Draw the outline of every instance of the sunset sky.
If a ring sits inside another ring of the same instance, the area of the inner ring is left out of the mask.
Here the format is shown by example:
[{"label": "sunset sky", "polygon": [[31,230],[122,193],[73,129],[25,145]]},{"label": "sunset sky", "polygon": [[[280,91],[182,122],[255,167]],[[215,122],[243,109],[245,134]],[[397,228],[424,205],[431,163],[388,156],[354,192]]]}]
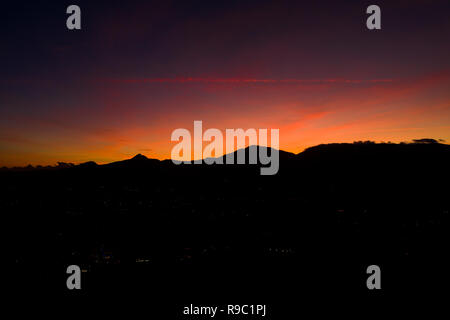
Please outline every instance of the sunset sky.
[{"label": "sunset sky", "polygon": [[[308,147],[322,143],[368,140],[398,142],[421,138],[443,139],[450,143],[450,0],[335,1],[191,1],[26,1],[2,6],[0,65],[0,166],[54,164],[58,161],[78,163],[91,160],[102,163],[125,159],[140,153],[152,158],[167,159],[174,144],[170,139],[172,131],[178,128],[193,129],[193,120],[203,120],[203,128],[278,128],[280,132],[280,149],[297,153]],[[66,27],[66,7],[71,4],[80,5],[82,14],[82,30],[69,31]],[[366,28],[366,7],[378,3],[382,12],[382,29],[371,31]]]}]

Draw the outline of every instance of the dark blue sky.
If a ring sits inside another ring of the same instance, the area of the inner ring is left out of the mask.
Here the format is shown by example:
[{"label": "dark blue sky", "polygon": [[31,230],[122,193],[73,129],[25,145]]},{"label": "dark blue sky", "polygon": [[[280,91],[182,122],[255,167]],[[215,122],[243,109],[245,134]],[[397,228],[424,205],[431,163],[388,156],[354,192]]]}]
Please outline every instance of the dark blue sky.
[{"label": "dark blue sky", "polygon": [[[450,138],[448,122],[442,119],[449,115],[448,94],[450,59],[450,1],[405,1],[125,1],[35,1],[25,0],[2,4],[0,66],[3,75],[0,84],[0,164],[51,163],[57,160],[76,161],[88,160],[111,161],[144,150],[152,150],[150,156],[167,158],[170,148],[170,131],[180,126],[190,126],[195,119],[209,120],[210,126],[275,126],[285,130],[284,148],[295,152],[314,143],[365,138],[401,140],[429,135],[438,138]],[[382,30],[370,31],[365,27],[367,5],[377,3],[382,9]],[[66,6],[78,4],[82,11],[82,31],[66,30]],[[263,84],[244,81],[265,79],[280,81],[292,79],[305,82],[301,86],[283,83]],[[391,80],[391,84],[371,82],[377,80]],[[307,86],[312,79],[325,82]],[[357,84],[345,84],[346,80],[361,81]],[[201,80],[196,82],[186,81],[187,77]],[[335,86],[325,81],[339,80]],[[240,80],[231,85],[229,79]]]}]

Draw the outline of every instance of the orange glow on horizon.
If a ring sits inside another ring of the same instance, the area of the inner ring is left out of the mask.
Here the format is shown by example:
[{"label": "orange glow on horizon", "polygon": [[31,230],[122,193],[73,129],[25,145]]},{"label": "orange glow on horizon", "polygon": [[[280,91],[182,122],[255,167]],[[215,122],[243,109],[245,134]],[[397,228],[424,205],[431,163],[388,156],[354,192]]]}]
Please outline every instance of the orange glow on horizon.
[{"label": "orange glow on horizon", "polygon": [[[0,166],[53,165],[59,161],[77,163],[94,161],[100,164],[126,159],[140,153],[150,158],[169,159],[172,147],[177,143],[170,141],[172,131],[178,128],[185,128],[193,132],[193,120],[203,120],[204,130],[215,127],[223,132],[228,128],[280,129],[280,150],[297,153],[308,147],[324,143],[350,142],[363,140],[400,142],[423,138],[444,139],[448,143],[450,139],[450,72],[442,72],[411,80],[375,81],[360,83],[324,81],[317,83],[295,81],[288,84],[240,81],[230,83],[193,81],[171,83],[147,82],[102,84],[101,89],[95,89],[90,97],[91,106],[81,110],[53,112],[38,119],[32,116],[11,117],[11,127],[0,129]],[[165,97],[156,99],[153,93],[164,90],[170,93]]]}]

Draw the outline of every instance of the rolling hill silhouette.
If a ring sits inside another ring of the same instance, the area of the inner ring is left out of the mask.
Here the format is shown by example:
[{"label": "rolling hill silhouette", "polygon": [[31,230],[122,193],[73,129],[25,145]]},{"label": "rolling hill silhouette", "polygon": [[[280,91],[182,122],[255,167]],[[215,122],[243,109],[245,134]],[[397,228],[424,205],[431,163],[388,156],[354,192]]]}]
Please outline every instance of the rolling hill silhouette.
[{"label": "rolling hill silhouette", "polygon": [[[359,282],[368,264],[379,264],[395,277],[395,281],[386,280],[393,293],[445,286],[440,276],[448,267],[450,188],[450,146],[438,143],[379,144],[365,143],[318,145],[298,154],[280,151],[280,170],[276,176],[260,176],[258,165],[175,165],[169,160],[160,161],[139,155],[127,160],[101,165],[92,162],[55,169],[29,170],[3,170],[0,174],[2,180],[0,209],[8,227],[7,235],[13,248],[16,271],[21,274],[31,267],[42,273],[45,286],[57,288],[64,282],[64,265],[79,264],[91,275],[88,290],[129,290],[142,283],[161,290],[186,294],[180,287],[198,286],[217,294],[229,281],[240,281],[256,296],[268,287],[275,296],[288,283],[316,292],[323,290],[364,290],[365,284]],[[158,278],[160,272],[170,272],[170,278]],[[108,274],[118,280],[112,285],[106,279]],[[427,273],[426,280],[416,275]],[[209,277],[216,279],[213,286]]]}]

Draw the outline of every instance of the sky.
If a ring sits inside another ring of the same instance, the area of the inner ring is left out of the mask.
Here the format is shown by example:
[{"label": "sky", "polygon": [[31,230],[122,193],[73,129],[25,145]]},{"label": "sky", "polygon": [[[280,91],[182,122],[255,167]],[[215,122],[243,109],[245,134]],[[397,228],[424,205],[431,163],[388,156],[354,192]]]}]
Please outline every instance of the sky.
[{"label": "sky", "polygon": [[[36,1],[27,0],[2,4],[0,66],[0,166],[51,165],[59,161],[77,163],[92,161],[103,163],[125,159],[140,153],[152,158],[168,159],[175,143],[170,140],[172,131],[178,128],[193,130],[193,120],[202,120],[204,129],[249,128],[275,128],[280,130],[280,149],[296,153],[316,144],[365,140],[398,142],[426,138],[450,140],[450,4],[449,0],[335,1],[231,1]],[[73,3],[81,7],[81,30],[68,30],[66,8]],[[366,8],[373,3],[381,7],[381,30],[368,30]]]}]

